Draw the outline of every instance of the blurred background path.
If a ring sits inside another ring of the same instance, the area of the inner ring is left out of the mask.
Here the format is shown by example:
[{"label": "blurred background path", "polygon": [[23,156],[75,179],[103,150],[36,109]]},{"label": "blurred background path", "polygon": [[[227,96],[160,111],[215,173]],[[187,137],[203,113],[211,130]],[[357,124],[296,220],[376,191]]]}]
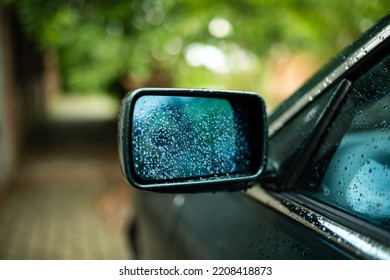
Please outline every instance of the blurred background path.
[{"label": "blurred background path", "polygon": [[368,1],[316,1],[244,1],[238,5],[235,1],[196,1],[131,1],[127,0],[107,1],[0,0],[0,259],[110,259],[131,258],[126,241],[126,226],[131,216],[131,188],[124,183],[117,160],[116,121],[119,100],[129,91],[141,87],[172,87],[226,89],[259,92],[266,101],[269,112],[293,92],[326,61],[355,39],[388,11],[388,0]]},{"label": "blurred background path", "polygon": [[[68,120],[57,116],[56,120],[37,129],[25,140],[23,154],[19,167],[8,191],[2,194],[0,200],[0,259],[128,259],[132,257],[126,238],[127,225],[131,216],[131,189],[123,180],[118,161],[116,135],[116,121],[100,119]],[[72,106],[77,107],[77,98]],[[85,105],[80,107],[86,113]],[[76,111],[72,117],[78,116]]]}]

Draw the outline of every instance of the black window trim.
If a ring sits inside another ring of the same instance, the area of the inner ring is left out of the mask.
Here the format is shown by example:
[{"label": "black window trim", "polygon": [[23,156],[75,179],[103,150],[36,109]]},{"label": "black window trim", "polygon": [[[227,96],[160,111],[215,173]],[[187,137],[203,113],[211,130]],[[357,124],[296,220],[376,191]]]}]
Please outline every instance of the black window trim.
[{"label": "black window trim", "polygon": [[354,52],[345,61],[335,68],[332,72],[319,82],[281,115],[269,125],[269,137],[271,137],[305,107],[314,100],[324,93],[326,89],[345,78],[345,74],[353,71],[354,69],[359,68],[360,64],[376,53],[381,51],[381,47],[386,46],[390,38],[390,24],[387,24],[378,34],[369,40],[360,48]]},{"label": "black window trim", "polygon": [[336,222],[344,225],[351,229],[375,240],[382,244],[388,246],[390,249],[389,231],[381,228],[369,222],[354,216],[339,209],[334,206],[327,205],[319,201],[310,198],[302,194],[300,194],[290,191],[292,192],[287,192],[282,196],[285,198],[287,197],[291,200],[310,209],[315,209],[315,211],[329,218]]},{"label": "black window trim", "polygon": [[323,215],[301,204],[293,199],[285,193],[279,193],[272,191],[263,189],[260,185],[257,185],[252,188],[247,190],[246,194],[253,198],[296,221],[309,229],[314,231],[325,238],[331,241],[338,247],[351,253],[361,259],[390,259],[390,246],[384,244],[360,232],[355,231],[349,227]]},{"label": "black window trim", "polygon": [[322,113],[314,127],[314,131],[308,140],[308,144],[307,144],[303,154],[296,159],[295,167],[290,172],[290,176],[286,177],[287,183],[285,189],[291,189],[296,183],[298,179],[301,175],[306,166],[314,152],[319,142],[322,138],[327,128],[337,114],[337,110],[347,95],[352,84],[349,80],[343,79],[337,86],[336,90],[333,92],[329,102]]}]

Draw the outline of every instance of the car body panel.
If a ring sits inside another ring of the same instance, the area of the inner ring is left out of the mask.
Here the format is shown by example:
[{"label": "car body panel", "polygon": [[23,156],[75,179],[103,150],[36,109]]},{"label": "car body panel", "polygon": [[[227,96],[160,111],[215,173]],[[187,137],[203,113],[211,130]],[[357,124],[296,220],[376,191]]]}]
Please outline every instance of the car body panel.
[{"label": "car body panel", "polygon": [[[350,254],[343,252],[326,238],[320,238],[312,230],[308,229],[291,219],[242,193],[232,193],[164,195],[151,193],[137,192],[137,201],[144,204],[136,206],[138,210],[147,210],[138,213],[137,218],[142,220],[137,237],[143,250],[139,257],[145,259],[337,259],[354,258]],[[166,212],[160,211],[166,208]]]}]

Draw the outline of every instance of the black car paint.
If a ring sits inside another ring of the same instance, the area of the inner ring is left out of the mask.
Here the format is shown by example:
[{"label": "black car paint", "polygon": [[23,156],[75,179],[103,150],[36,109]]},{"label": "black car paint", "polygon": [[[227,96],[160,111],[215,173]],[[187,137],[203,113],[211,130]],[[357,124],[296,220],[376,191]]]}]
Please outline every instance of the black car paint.
[{"label": "black car paint", "polygon": [[[255,200],[241,193],[219,193],[213,194],[179,195],[183,205],[175,205],[174,199],[178,195],[157,194],[142,192],[137,192],[136,208],[148,210],[137,213],[138,228],[137,235],[140,254],[138,257],[144,259],[336,259],[353,258],[353,256],[338,249],[328,240],[319,238],[316,234],[281,214],[275,212],[271,209]],[[165,213],[162,209],[166,209]]]}]

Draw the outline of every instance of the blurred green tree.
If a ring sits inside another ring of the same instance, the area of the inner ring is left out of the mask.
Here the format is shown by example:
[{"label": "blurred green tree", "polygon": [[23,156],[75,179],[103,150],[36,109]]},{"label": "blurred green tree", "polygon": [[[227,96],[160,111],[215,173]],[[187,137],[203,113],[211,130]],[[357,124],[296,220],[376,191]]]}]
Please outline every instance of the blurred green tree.
[{"label": "blurred green tree", "polygon": [[[68,91],[102,92],[128,90],[134,87],[147,85],[152,86],[167,85],[187,87],[220,87],[256,91],[268,91],[264,87],[264,76],[273,59],[296,53],[308,52],[321,63],[347,45],[387,12],[390,6],[390,0],[380,0],[368,1],[363,0],[347,1],[285,0],[281,1],[263,0],[244,0],[240,1],[208,0],[189,1],[183,0],[115,0],[111,1],[97,0],[0,0],[14,6],[25,29],[39,45],[43,49],[55,50],[59,57],[64,89]],[[123,89],[115,88],[120,85]]]}]

